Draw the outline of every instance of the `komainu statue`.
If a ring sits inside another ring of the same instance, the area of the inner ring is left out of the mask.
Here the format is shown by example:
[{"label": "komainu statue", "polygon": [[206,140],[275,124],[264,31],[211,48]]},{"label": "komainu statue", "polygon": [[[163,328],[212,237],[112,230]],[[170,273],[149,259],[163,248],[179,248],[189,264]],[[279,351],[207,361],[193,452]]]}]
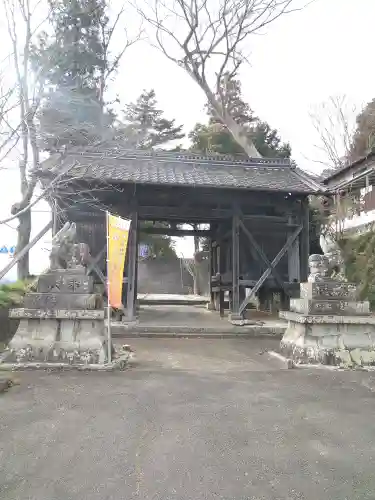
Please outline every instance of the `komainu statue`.
[{"label": "komainu statue", "polygon": [[55,235],[52,241],[52,247],[50,255],[50,270],[65,269],[75,269],[81,267],[85,267],[87,264],[89,256],[89,250],[87,244],[83,243],[77,243],[76,240],[77,236],[76,225],[75,223],[66,222],[62,229]]}]

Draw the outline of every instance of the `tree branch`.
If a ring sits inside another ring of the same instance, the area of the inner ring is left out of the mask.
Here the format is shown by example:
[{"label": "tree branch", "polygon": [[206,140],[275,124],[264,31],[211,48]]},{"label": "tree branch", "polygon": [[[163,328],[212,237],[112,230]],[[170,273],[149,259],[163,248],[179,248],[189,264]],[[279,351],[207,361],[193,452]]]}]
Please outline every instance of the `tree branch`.
[{"label": "tree branch", "polygon": [[228,129],[234,138],[249,156],[260,156],[248,136],[231,117],[230,112],[226,107],[221,87],[224,77],[230,80],[235,77],[242,63],[247,60],[244,54],[245,44],[252,35],[258,33],[283,15],[299,10],[304,7],[292,7],[298,0],[171,0],[167,3],[163,0],[154,0],[154,7],[150,7],[148,0],[134,0],[133,5],[141,17],[153,28],[155,41],[152,45],[158,47],[166,57],[184,69],[204,92],[210,105],[219,119]]}]

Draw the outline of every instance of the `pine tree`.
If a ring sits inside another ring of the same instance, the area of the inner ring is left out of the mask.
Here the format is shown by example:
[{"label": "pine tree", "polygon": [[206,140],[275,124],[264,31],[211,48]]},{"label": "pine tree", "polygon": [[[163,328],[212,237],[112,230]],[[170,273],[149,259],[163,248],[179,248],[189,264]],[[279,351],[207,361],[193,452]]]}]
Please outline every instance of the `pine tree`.
[{"label": "pine tree", "polygon": [[182,138],[186,135],[182,132],[182,126],[177,126],[174,119],[170,120],[166,119],[163,115],[163,111],[157,108],[157,102],[154,89],[149,91],[144,90],[135,102],[127,105],[124,114],[124,123],[118,128],[125,136],[130,126],[135,137],[136,147],[142,149],[151,149]]},{"label": "pine tree", "polygon": [[276,129],[272,129],[268,123],[263,121],[258,121],[253,131],[253,135],[252,135],[255,146],[259,152],[263,157],[290,158],[291,154],[291,146],[287,143],[282,143],[281,139]]},{"label": "pine tree", "polygon": [[39,38],[38,44],[33,49],[33,63],[34,69],[45,83],[46,92],[38,115],[40,127],[41,144],[44,149],[52,152],[66,145],[79,145],[84,146],[100,138],[103,130],[110,120],[110,116],[104,112],[104,106],[101,80],[108,63],[105,42],[103,38],[108,21],[105,0],[50,0],[52,36],[44,32]]}]

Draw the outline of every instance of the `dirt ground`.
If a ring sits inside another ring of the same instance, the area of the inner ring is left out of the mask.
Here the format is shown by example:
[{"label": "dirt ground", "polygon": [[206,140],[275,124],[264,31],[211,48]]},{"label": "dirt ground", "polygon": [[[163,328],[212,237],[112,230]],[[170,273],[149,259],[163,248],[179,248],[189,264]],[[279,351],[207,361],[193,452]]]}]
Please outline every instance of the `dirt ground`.
[{"label": "dirt ground", "polygon": [[345,500],[374,499],[375,439],[375,375],[367,372],[335,371],[312,369],[288,369],[265,351],[274,347],[274,339],[134,339],[131,343],[136,351],[136,363],[126,371],[113,373],[65,373],[23,372],[15,375],[21,383],[0,396],[0,499],[5,500],[107,500],[111,499],[184,500],[218,499],[229,500]]}]

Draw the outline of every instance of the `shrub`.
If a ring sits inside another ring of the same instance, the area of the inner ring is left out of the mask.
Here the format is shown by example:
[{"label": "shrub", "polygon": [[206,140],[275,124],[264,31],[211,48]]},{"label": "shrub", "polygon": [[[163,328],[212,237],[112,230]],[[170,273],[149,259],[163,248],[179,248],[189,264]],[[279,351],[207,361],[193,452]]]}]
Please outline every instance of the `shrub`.
[{"label": "shrub", "polygon": [[26,292],[28,285],[28,281],[19,281],[12,283],[0,284],[0,308],[7,308],[16,307],[22,305],[24,296]]},{"label": "shrub", "polygon": [[359,285],[359,292],[361,300],[369,300],[372,310],[375,308],[375,231],[369,231],[364,234],[345,238],[340,241],[340,246],[342,250],[345,263],[345,270],[348,281],[355,283]]}]

